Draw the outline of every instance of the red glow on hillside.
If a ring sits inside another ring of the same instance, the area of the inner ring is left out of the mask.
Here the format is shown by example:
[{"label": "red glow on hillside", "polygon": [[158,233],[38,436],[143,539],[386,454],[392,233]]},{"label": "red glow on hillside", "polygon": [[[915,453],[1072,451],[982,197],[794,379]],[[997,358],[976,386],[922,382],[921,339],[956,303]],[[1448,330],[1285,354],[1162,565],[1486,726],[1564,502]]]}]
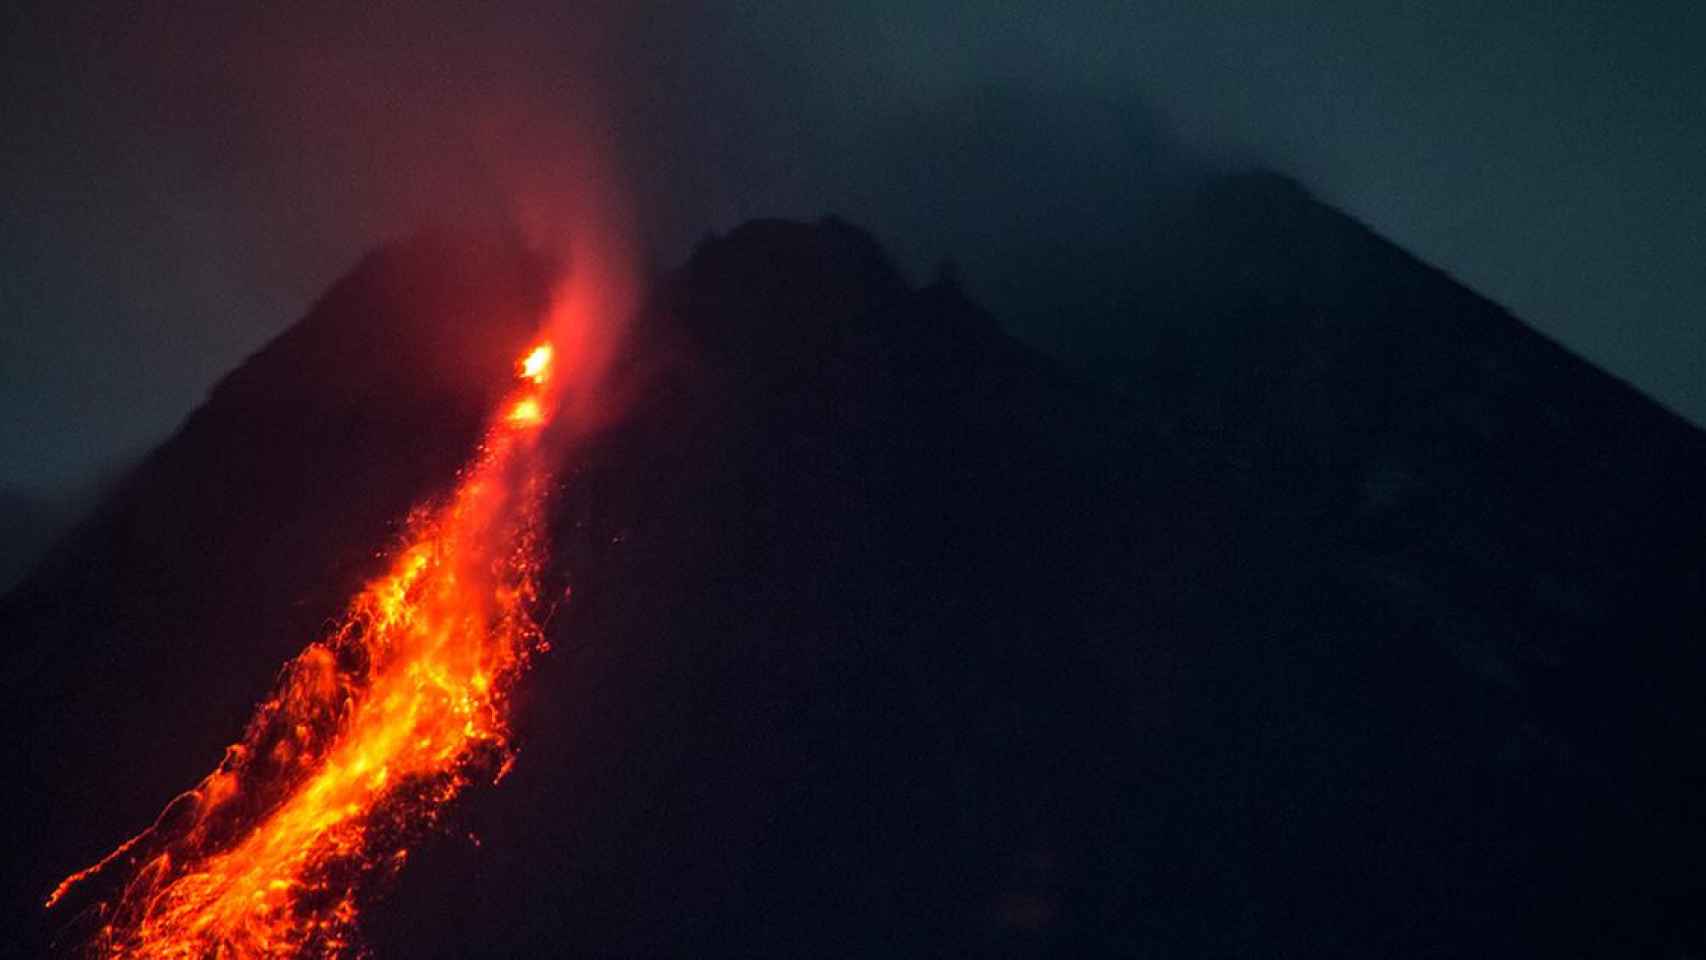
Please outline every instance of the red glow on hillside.
[{"label": "red glow on hillside", "polygon": [[542,504],[549,480],[537,451],[540,428],[549,420],[553,348],[549,343],[533,347],[518,364],[518,383],[453,494],[443,503],[415,511],[388,570],[356,595],[339,626],[284,666],[276,692],[258,707],[245,732],[213,773],[169,804],[154,825],[96,864],[65,879],[46,901],[50,908],[81,882],[108,871],[123,876],[120,892],[98,906],[100,927],[91,951],[111,957],[243,957],[347,954],[355,951],[355,927],[362,905],[408,859],[410,846],[439,821],[447,804],[473,782],[500,779],[513,759],[508,721],[510,689],[544,641],[533,614],[543,559]]}]

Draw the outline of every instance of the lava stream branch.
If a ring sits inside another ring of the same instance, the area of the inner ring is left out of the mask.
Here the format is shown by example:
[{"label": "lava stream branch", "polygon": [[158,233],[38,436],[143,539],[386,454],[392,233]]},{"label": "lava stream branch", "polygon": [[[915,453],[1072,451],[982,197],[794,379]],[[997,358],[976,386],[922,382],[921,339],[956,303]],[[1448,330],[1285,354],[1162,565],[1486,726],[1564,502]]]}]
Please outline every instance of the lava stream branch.
[{"label": "lava stream branch", "polygon": [[478,454],[446,501],[415,510],[388,570],[353,598],[340,624],[285,665],[274,694],[262,703],[216,770],[168,805],[154,824],[94,865],[65,879],[46,901],[53,908],[73,889],[101,877],[109,893],[91,908],[95,931],[88,952],[102,957],[202,957],[339,956],[355,952],[358,911],[405,864],[412,843],[441,819],[447,805],[472,782],[499,779],[513,756],[508,727],[509,691],[545,641],[534,617],[543,557],[542,512],[550,480],[538,440],[553,408],[552,346],[541,343],[519,361],[517,386],[493,420]]}]

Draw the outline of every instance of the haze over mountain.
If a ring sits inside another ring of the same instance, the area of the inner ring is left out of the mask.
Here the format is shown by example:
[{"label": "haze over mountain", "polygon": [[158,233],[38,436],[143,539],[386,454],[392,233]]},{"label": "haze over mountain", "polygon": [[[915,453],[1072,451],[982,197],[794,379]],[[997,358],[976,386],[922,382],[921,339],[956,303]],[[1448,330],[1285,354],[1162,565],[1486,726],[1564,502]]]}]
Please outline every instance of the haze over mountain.
[{"label": "haze over mountain", "polygon": [[[697,237],[761,215],[813,218],[830,209],[872,229],[919,278],[943,255],[963,261],[968,289],[1024,338],[1039,334],[1000,298],[1016,275],[980,268],[1039,225],[1029,215],[1056,206],[1110,234],[1143,215],[1123,195],[1147,178],[1127,134],[1242,166],[1254,160],[1285,172],[1700,424],[1706,420],[1706,273],[1697,269],[1706,197],[1706,88],[1697,78],[1706,7],[1677,0],[1632,4],[1337,3],[886,0],[813,6],[538,0],[329,3],[114,4],[105,0],[22,0],[0,15],[0,310],[0,486],[51,492],[165,438],[221,375],[281,331],[370,245],[432,222],[483,223],[533,213],[543,185],[583,189],[576,151],[598,152],[622,173],[663,266],[678,264]],[[974,129],[989,87],[1005,91],[1003,137],[943,138],[938,131]],[[1119,265],[1074,244],[1083,262],[1050,264],[1104,277]],[[1038,229],[1041,240],[1061,235],[1059,219]]]},{"label": "haze over mountain", "polygon": [[[552,511],[552,586],[574,591],[548,625],[554,649],[524,682],[518,766],[498,788],[479,791],[368,917],[379,956],[926,954],[1439,957],[1698,953],[1705,949],[1702,823],[1706,562],[1706,435],[1278,175],[1189,177],[1143,214],[1167,244],[1120,234],[1081,240],[1127,258],[1118,298],[1083,299],[1067,246],[1012,293],[1121,348],[1052,359],[1013,337],[952,276],[912,282],[871,236],[843,221],[754,221],[704,243],[655,283],[631,347],[649,377],[622,419],[569,455]],[[411,503],[449,485],[545,297],[544,267],[514,237],[423,237],[373,253],[286,333],[236,371],[1,608],[8,769],[32,771],[8,824],[7,908],[28,945],[66,921],[36,909],[42,890],[111,847],[212,766],[279,665],[335,614]]]}]

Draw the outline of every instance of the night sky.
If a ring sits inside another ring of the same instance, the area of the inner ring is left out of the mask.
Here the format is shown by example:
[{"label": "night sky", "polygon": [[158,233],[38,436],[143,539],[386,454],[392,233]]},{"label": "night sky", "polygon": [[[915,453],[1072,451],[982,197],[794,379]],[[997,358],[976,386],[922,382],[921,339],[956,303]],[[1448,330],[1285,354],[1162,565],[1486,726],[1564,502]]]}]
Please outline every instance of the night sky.
[{"label": "night sky", "polygon": [[[132,5],[58,0],[5,11],[0,69],[0,211],[0,489],[61,492],[129,460],[167,433],[222,374],[303,313],[313,297],[376,242],[425,224],[549,219],[554,197],[592,183],[588,156],[618,171],[642,239],[659,264],[676,260],[699,235],[757,215],[814,216],[831,209],[871,226],[918,272],[946,253],[967,260],[969,286],[1003,310],[977,243],[1013,244],[983,205],[923,194],[951,183],[1018,184],[1013,204],[1065,236],[1126,215],[1109,196],[1186,169],[1264,164],[1282,171],[1696,422],[1706,422],[1706,159],[1706,85],[1698,80],[1706,11],[1697,4],[1382,2],[1287,4],[1256,2],[863,2],[830,14],[819,5],[725,4],[712,13],[628,3],[408,4],[237,11],[229,4]],[[956,167],[894,185],[891,175],[915,128],[938,129],[991,90],[1017,104],[1005,124],[1035,133],[1009,150],[947,151]]]}]

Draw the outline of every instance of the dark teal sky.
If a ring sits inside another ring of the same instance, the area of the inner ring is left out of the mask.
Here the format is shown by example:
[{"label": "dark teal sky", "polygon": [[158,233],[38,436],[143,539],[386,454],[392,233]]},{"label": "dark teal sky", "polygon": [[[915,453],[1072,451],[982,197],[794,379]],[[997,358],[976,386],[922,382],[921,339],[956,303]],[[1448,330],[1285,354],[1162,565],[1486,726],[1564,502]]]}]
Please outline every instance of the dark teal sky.
[{"label": "dark teal sky", "polygon": [[[881,224],[920,198],[883,194],[885,170],[859,159],[867,144],[989,81],[1044,91],[1067,106],[1060,124],[1153,126],[1214,161],[1273,165],[1699,423],[1706,412],[1706,86],[1698,78],[1706,15],[1696,4],[1428,3],[865,2],[826,12],[823,4],[732,4],[694,13],[624,4],[365,4],[362,10],[67,2],[15,9],[4,22],[0,179],[0,487],[50,488],[148,446],[187,413],[216,378],[301,313],[314,295],[375,241],[424,221],[494,217],[542,183],[575,183],[575,152],[617,153],[656,250],[666,258],[701,231],[760,214],[816,215],[831,191],[844,213]],[[1079,129],[1057,153],[1027,152],[1021,174],[1064,206],[1086,207],[1107,182],[1075,171],[1122,154],[1100,130]]]}]

